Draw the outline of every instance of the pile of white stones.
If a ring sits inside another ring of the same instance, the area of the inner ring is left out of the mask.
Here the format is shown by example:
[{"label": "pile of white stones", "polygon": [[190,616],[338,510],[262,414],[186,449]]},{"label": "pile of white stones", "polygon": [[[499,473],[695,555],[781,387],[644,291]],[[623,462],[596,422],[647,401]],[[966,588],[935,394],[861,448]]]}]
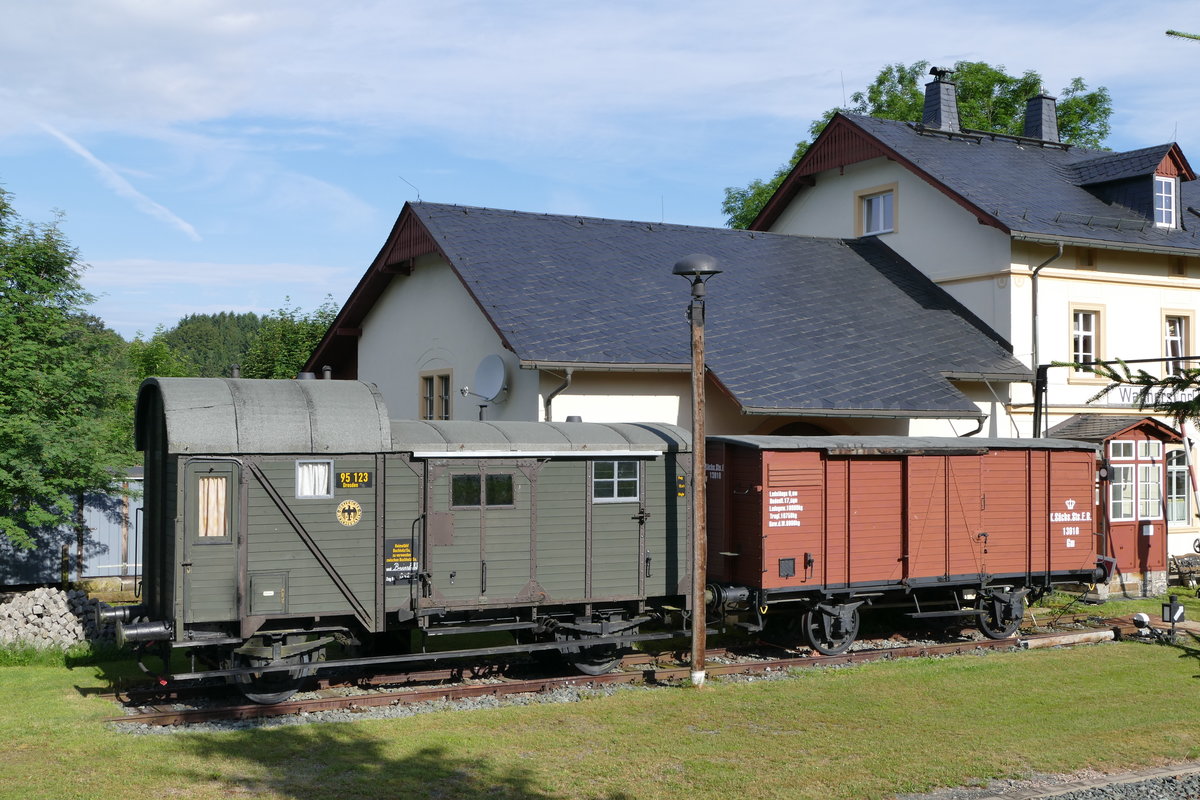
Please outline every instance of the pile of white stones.
[{"label": "pile of white stones", "polygon": [[52,647],[64,648],[83,641],[112,640],[114,635],[112,623],[97,627],[95,614],[96,610],[107,605],[99,600],[89,599],[86,592],[74,589],[67,591],[54,588],[40,588],[18,594],[0,605],[0,645],[11,643],[27,644],[42,649]]}]

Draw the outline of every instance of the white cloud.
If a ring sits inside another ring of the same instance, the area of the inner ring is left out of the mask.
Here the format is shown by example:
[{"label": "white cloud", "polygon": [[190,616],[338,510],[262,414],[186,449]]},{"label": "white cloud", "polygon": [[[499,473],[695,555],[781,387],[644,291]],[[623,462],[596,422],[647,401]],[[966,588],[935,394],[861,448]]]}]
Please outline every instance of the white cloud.
[{"label": "white cloud", "polygon": [[118,195],[132,201],[139,210],[180,230],[194,241],[200,241],[201,238],[193,226],[138,190],[116,171],[75,140],[50,125],[42,123],[41,127],[92,166],[106,185]]},{"label": "white cloud", "polygon": [[1194,44],[1165,39],[1164,27],[1184,27],[1198,18],[1192,6],[1171,0],[1152,0],[1130,15],[1126,3],[1109,0],[1089,4],[1088,14],[1024,0],[1004,5],[964,4],[935,9],[921,3],[854,0],[826,6],[769,0],[734,5],[716,0],[579,4],[467,1],[426,4],[360,0],[331,5],[315,0],[268,0],[248,7],[238,0],[156,3],[127,0],[80,0],[49,4],[14,4],[0,38],[0,65],[8,86],[0,95],[15,112],[7,125],[17,125],[23,112],[77,131],[75,124],[130,132],[156,125],[176,126],[242,116],[293,120],[294,124],[376,126],[384,132],[447,136],[484,154],[518,147],[568,149],[617,140],[679,141],[690,136],[684,129],[648,129],[639,119],[690,121],[768,116],[796,120],[799,135],[807,121],[842,100],[842,81],[848,93],[864,86],[884,63],[895,61],[977,59],[1042,72],[1054,92],[1077,74],[1094,84],[1138,83],[1165,100],[1172,91],[1152,76],[1190,72],[1197,54]]},{"label": "white cloud", "polygon": [[322,288],[340,288],[349,275],[350,270],[334,267],[278,263],[270,264],[246,264],[155,260],[149,259],[118,259],[88,262],[84,275],[84,282],[88,289],[95,292],[106,292],[119,289],[150,290],[165,287],[202,287],[232,289],[247,285],[266,284],[284,287],[291,285]]}]

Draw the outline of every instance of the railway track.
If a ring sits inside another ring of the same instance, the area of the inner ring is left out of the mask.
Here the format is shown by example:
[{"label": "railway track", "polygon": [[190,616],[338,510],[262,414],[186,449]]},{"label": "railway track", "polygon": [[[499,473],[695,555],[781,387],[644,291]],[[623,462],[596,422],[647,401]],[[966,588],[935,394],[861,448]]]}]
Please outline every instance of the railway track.
[{"label": "railway track", "polygon": [[[137,711],[106,720],[113,723],[158,726],[188,725],[207,722],[257,719],[323,711],[367,709],[395,705],[548,692],[568,687],[595,687],[622,684],[675,685],[690,681],[690,666],[660,665],[649,655],[637,654],[623,660],[621,670],[597,676],[577,675],[521,679],[502,676],[498,669],[469,670],[449,669],[390,675],[379,675],[344,686],[323,680],[309,696],[272,705],[244,704],[184,708],[185,695],[159,696],[151,702],[140,702],[136,692],[114,699]],[[834,656],[818,655],[762,659],[733,657],[726,649],[706,650],[706,671],[711,676],[750,675],[797,668],[837,666],[900,658],[943,656],[989,650],[1021,649],[1089,643],[1131,635],[1136,629],[1127,620],[1114,620],[1111,627],[1076,633],[1049,633],[995,640],[916,645],[856,650]],[[401,688],[363,689],[364,685]]]}]

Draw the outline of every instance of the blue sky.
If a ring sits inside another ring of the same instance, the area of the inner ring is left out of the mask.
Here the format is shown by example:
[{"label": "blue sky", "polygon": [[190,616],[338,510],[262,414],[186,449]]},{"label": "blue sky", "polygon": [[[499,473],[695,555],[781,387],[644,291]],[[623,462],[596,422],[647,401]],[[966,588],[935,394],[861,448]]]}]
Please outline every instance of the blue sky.
[{"label": "blue sky", "polygon": [[984,60],[1017,73],[1037,69],[1053,94],[1076,76],[1109,89],[1115,105],[1109,146],[1122,150],[1175,140],[1200,167],[1200,109],[1196,88],[1200,43],[1164,37],[1167,27],[1200,33],[1200,6],[1194,2],[929,3],[664,0],[590,2],[314,0],[0,0],[0,180],[24,218],[44,223],[62,210],[64,231],[87,265],[83,284],[99,298],[91,309],[127,338],[198,312],[271,310],[285,304],[313,309],[329,294],[340,305],[373,258],[407,199],[719,227],[723,189],[772,174],[818,115],[866,85],[886,62]]}]

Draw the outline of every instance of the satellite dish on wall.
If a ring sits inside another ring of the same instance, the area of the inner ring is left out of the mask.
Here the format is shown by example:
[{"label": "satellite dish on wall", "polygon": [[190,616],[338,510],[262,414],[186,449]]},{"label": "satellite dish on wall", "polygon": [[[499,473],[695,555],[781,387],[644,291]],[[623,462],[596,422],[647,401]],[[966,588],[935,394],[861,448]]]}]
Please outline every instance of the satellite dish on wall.
[{"label": "satellite dish on wall", "polygon": [[472,393],[490,402],[501,402],[508,388],[505,362],[501,356],[493,354],[482,359],[475,372]]}]

